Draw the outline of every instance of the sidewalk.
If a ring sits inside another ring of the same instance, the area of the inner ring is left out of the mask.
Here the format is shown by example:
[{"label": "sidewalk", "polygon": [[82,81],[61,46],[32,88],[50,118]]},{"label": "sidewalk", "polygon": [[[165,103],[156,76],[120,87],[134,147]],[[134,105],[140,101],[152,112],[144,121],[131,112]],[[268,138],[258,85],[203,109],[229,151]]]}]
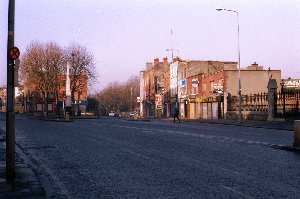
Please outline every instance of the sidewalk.
[{"label": "sidewalk", "polygon": [[[293,131],[294,129],[294,121],[274,121],[270,122],[266,121],[244,120],[243,120],[241,124],[237,123],[239,122],[235,120],[215,119],[200,119],[202,120],[196,119],[197,120],[189,119],[182,119],[181,122],[188,122],[203,123],[218,124],[229,125],[244,126],[258,128],[274,129],[281,130]],[[173,118],[163,118],[162,121],[173,121]]]},{"label": "sidewalk", "polygon": [[5,146],[6,144],[4,136],[4,132],[0,130],[0,198],[3,199],[45,199],[46,195],[44,190],[41,185],[35,173],[32,169],[30,165],[27,164],[24,160],[23,154],[16,148],[16,167],[15,169],[16,173],[16,177],[14,183],[10,184],[6,183],[6,151]]}]

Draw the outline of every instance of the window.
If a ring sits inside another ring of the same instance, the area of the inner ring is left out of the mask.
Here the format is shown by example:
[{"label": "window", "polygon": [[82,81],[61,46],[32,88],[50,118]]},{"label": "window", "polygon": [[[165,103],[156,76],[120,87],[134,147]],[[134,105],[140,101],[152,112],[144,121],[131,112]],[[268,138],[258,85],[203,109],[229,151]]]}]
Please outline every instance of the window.
[{"label": "window", "polygon": [[205,82],[202,86],[202,92],[206,92],[206,84]]},{"label": "window", "polygon": [[222,78],[218,80],[218,84],[223,85],[223,78]]},{"label": "window", "polygon": [[192,86],[191,89],[191,95],[195,95],[198,94],[198,87]]},{"label": "window", "polygon": [[213,92],[214,88],[214,81],[210,81],[210,91]]}]

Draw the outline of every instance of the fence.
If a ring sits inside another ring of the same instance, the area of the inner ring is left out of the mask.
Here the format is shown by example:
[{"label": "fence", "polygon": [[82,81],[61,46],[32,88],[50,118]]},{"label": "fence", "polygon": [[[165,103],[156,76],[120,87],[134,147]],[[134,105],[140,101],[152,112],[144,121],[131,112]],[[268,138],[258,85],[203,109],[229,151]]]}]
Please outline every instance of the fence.
[{"label": "fence", "polygon": [[[260,111],[267,112],[268,110],[268,93],[258,93],[260,94],[242,95],[241,102],[241,110],[244,111]],[[238,111],[239,109],[239,107],[238,103],[239,97],[237,96],[232,96],[229,94],[227,98],[227,111]]]},{"label": "fence", "polygon": [[[275,96],[274,103],[275,101],[274,108],[274,118],[282,118],[286,120],[293,120],[300,119],[300,90],[290,90],[292,91],[287,91],[275,93],[274,98]],[[264,113],[268,112],[268,97],[269,97],[268,93],[260,93],[258,94],[246,95],[242,95],[241,102],[241,109],[243,113],[250,112],[259,112]],[[230,112],[239,111],[239,100],[238,96],[233,96],[229,94],[227,98],[227,111]]]},{"label": "fence", "polygon": [[275,118],[283,118],[287,120],[293,120],[300,119],[299,101],[300,99],[300,90],[290,90],[284,91],[277,93],[277,95],[275,95],[275,101],[276,103],[274,107],[275,107],[275,111],[274,113]]}]

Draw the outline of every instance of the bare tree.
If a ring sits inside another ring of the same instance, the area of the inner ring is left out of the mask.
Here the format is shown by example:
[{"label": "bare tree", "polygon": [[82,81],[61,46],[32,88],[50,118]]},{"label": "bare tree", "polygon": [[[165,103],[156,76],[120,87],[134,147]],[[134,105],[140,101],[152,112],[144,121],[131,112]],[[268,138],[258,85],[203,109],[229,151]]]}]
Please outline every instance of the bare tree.
[{"label": "bare tree", "polygon": [[127,80],[125,83],[121,83],[115,82],[108,84],[102,91],[97,94],[95,98],[99,101],[100,105],[101,112],[102,114],[106,114],[110,112],[110,111],[125,112],[134,111],[136,107],[137,103],[136,104],[136,99],[139,95],[139,80],[138,76],[134,76]]},{"label": "bare tree", "polygon": [[90,85],[96,78],[97,73],[96,72],[94,62],[94,58],[92,54],[88,52],[86,48],[81,46],[77,44],[72,44],[72,45],[68,47],[65,51],[65,58],[70,64],[70,75],[71,83],[70,87],[71,91],[71,100],[74,104],[75,98],[75,92],[79,93],[78,94],[78,108],[79,110],[79,106],[81,87],[82,86],[80,83],[81,80],[86,81],[88,81]]},{"label": "bare tree", "polygon": [[51,43],[42,44],[38,42],[34,42],[27,47],[26,51],[22,57],[21,68],[21,72],[23,80],[25,85],[32,90],[39,91],[40,95],[44,97],[44,116],[47,117],[48,107],[48,100],[49,94],[56,94],[58,88],[59,82],[58,75],[62,73],[63,67],[63,52],[61,48],[55,43],[49,42]]}]

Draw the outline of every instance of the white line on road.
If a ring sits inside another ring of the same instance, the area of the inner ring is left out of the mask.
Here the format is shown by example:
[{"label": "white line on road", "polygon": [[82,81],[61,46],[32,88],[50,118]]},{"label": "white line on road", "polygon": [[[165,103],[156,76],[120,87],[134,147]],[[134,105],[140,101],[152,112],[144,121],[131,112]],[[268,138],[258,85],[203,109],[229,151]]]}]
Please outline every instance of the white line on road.
[{"label": "white line on road", "polygon": [[145,159],[152,161],[156,163],[158,163],[160,162],[156,160],[141,154],[131,151],[128,150],[123,148],[122,150],[121,148],[122,151],[128,153],[142,158]]},{"label": "white line on road", "polygon": [[[146,128],[142,128],[136,127],[133,129],[140,130],[142,131],[140,132],[151,134],[157,134],[154,132],[166,133],[176,135],[181,135],[195,137],[209,139],[217,139],[221,141],[226,141],[238,143],[253,144],[265,146],[271,146],[275,144],[272,144],[264,142],[261,142],[243,139],[234,138],[223,136],[210,135],[195,133],[190,133],[185,131],[167,130],[163,130],[161,129],[157,130]],[[132,128],[131,126],[121,125],[109,125],[111,126],[125,128]]]},{"label": "white line on road", "polygon": [[230,187],[220,185],[220,187],[229,191],[234,192],[234,193],[239,195],[246,199],[256,199],[253,197],[245,194]]}]

